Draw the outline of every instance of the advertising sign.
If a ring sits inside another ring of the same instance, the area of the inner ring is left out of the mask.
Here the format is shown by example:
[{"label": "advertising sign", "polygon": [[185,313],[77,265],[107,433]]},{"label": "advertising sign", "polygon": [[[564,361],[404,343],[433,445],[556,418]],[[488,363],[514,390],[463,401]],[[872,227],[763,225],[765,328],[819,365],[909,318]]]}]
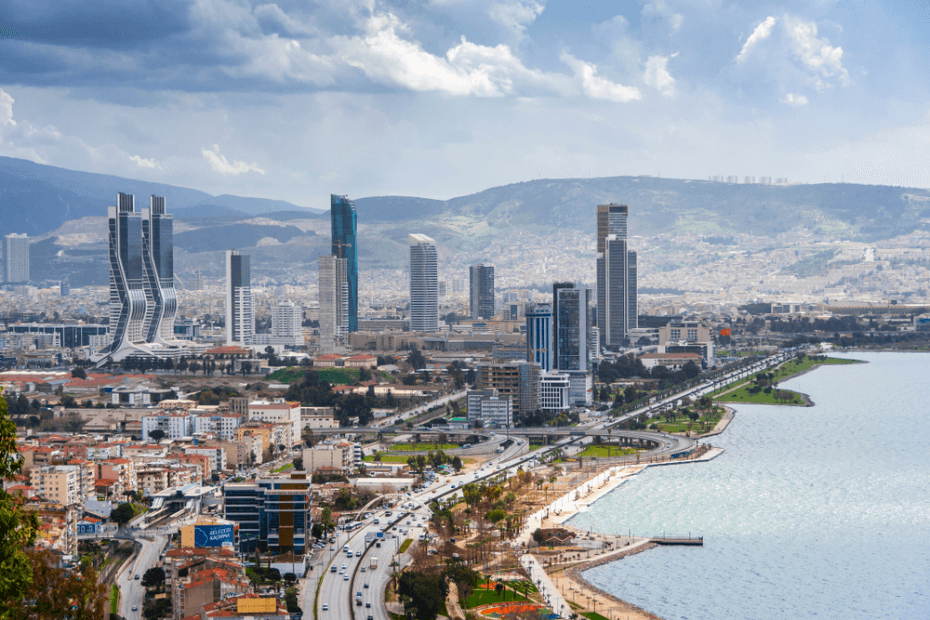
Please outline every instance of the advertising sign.
[{"label": "advertising sign", "polygon": [[226,543],[234,544],[234,526],[231,524],[207,524],[205,525],[196,525],[194,530],[195,546],[199,548],[215,547],[219,547]]}]

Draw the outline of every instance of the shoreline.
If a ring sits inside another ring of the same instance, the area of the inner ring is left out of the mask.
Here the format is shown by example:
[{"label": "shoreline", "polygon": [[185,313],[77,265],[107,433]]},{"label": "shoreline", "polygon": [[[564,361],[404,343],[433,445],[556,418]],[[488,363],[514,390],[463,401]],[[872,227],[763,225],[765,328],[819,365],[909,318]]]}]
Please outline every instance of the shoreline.
[{"label": "shoreline", "polygon": [[[599,534],[595,536],[627,541],[627,547],[593,559],[589,559],[555,570],[550,576],[554,582],[567,579],[581,595],[596,600],[600,597],[603,608],[614,607],[620,612],[649,620],[663,620],[656,615],[597,587],[584,578],[583,573],[587,570],[632,556],[657,546],[650,538],[632,538]],[[597,489],[576,501],[577,509],[569,514],[557,513],[553,518],[548,515],[542,520],[541,525],[548,521],[552,525],[569,529],[580,534],[595,534],[580,530],[567,522],[576,515],[585,511],[597,501],[604,498],[628,480],[650,466],[691,463],[709,461],[725,451],[721,448],[712,448],[700,458],[667,463],[656,463],[628,466],[619,470],[615,480],[613,474],[606,477]],[[692,437],[697,440],[722,434],[735,417],[736,411],[731,405],[740,404],[732,401],[723,401],[726,412],[710,432]],[[776,406],[813,407],[814,403],[808,394],[793,392],[801,396],[804,404],[770,403]],[[830,364],[817,364],[811,367],[781,379],[785,381],[796,378]],[[572,491],[579,491],[592,481],[586,481]],[[861,360],[854,360],[853,363],[869,363]]]}]

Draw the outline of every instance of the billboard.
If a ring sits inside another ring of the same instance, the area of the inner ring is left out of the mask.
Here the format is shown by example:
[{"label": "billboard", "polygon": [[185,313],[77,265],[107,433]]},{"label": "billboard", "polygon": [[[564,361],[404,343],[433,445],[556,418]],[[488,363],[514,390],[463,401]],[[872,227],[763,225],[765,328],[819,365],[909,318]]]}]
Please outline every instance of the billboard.
[{"label": "billboard", "polygon": [[195,547],[201,548],[214,547],[220,547],[225,543],[234,544],[234,524],[204,524],[204,525],[194,525],[194,539]]}]

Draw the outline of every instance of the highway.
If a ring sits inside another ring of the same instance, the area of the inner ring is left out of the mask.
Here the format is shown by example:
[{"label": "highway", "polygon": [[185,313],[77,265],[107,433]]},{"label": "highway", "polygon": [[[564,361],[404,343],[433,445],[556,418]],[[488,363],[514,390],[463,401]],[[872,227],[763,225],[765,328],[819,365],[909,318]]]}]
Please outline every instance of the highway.
[{"label": "highway", "polygon": [[[141,578],[147,570],[155,566],[168,541],[168,533],[136,533],[131,530],[123,530],[110,538],[118,537],[134,540],[142,546],[139,552],[128,560],[118,575],[117,582],[120,592],[120,598],[118,610],[119,615],[129,620],[137,620],[141,618],[144,589],[141,584]],[[141,577],[138,581],[134,578],[137,574]]]}]

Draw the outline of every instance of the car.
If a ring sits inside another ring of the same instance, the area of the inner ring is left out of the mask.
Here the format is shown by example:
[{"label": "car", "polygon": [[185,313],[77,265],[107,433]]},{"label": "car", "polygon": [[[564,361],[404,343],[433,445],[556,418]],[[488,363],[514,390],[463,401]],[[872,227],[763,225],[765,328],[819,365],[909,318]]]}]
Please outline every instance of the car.
[{"label": "car", "polygon": [[376,547],[379,548],[381,547],[381,543],[380,541],[376,543]]},{"label": "car", "polygon": [[346,570],[347,567],[344,563],[341,567],[341,568],[343,571]]},{"label": "car", "polygon": [[360,569],[361,572],[366,572],[367,570],[368,569],[364,566],[363,565]]},{"label": "car", "polygon": [[133,611],[137,611],[138,609],[136,605],[133,605],[131,609]]},{"label": "car", "polygon": [[322,606],[322,610],[325,611],[329,610],[328,609],[328,604],[324,603]]},{"label": "car", "polygon": [[365,607],[367,608],[371,608],[371,604],[370,602],[366,602]]},{"label": "car", "polygon": [[139,574],[136,574],[134,578],[134,580],[140,580],[141,578]]},{"label": "car", "polygon": [[344,575],[344,581],[349,581],[349,575]]},{"label": "car", "polygon": [[364,588],[369,588],[369,583],[365,582],[367,583],[364,583]]},{"label": "car", "polygon": [[360,557],[362,556],[362,552],[360,551],[356,551],[355,553],[355,557]]}]

